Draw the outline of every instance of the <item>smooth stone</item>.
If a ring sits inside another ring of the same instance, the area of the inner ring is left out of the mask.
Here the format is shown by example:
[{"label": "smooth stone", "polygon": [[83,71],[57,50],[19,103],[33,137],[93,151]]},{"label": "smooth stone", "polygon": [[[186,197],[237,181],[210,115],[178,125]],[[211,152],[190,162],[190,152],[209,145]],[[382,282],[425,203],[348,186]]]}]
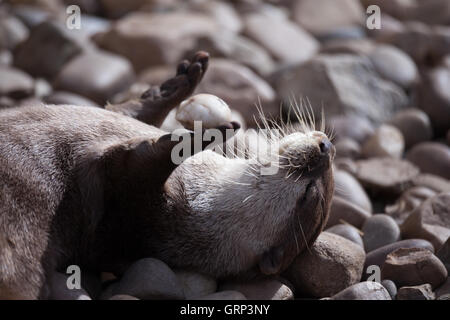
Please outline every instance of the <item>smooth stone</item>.
[{"label": "smooth stone", "polygon": [[436,195],[436,191],[433,190],[427,187],[418,186],[414,186],[404,191],[394,204],[386,206],[385,210],[387,214],[395,220],[398,224],[402,224],[406,219],[412,211],[422,204],[425,200],[431,197]]},{"label": "smooth stone", "polygon": [[441,192],[450,192],[450,180],[431,174],[419,174],[413,181],[414,186],[426,187],[427,188],[431,189],[436,192],[440,193]]},{"label": "smooth stone", "polygon": [[294,297],[292,290],[286,285],[274,279],[266,279],[268,280],[263,280],[247,282],[232,282],[221,284],[218,291],[236,291],[242,293],[247,299],[252,300],[292,300]]},{"label": "smooth stone", "polygon": [[435,295],[432,290],[430,284],[421,284],[423,285],[411,286],[406,286],[399,288],[397,295],[397,300],[434,300],[436,299]]},{"label": "smooth stone", "polygon": [[448,275],[448,273],[443,264],[433,253],[426,249],[422,248],[399,248],[387,255],[386,259],[381,270],[381,275],[383,279],[389,279],[395,282],[398,287],[420,285],[425,283],[429,283],[433,289],[437,287],[445,281]]},{"label": "smooth stone", "polygon": [[234,33],[240,33],[243,28],[243,23],[239,14],[231,3],[220,1],[206,0],[208,1],[193,1],[191,8],[193,10],[204,13],[210,16],[218,25],[221,30],[227,30]]},{"label": "smooth stone", "polygon": [[438,299],[439,298],[442,296],[446,295],[450,295],[450,277],[447,277],[446,281],[437,288],[436,287],[435,294]]},{"label": "smooth stone", "polygon": [[336,158],[349,158],[354,159],[359,158],[361,154],[361,150],[360,146],[357,142],[350,138],[342,138],[344,139],[340,139],[334,144],[336,149]]},{"label": "smooth stone", "polygon": [[377,72],[385,79],[391,81],[404,88],[408,88],[418,79],[418,71],[414,62],[406,53],[391,45],[378,45],[371,53],[369,57]]},{"label": "smooth stone", "polygon": [[2,65],[0,65],[0,96],[6,96],[13,99],[22,99],[30,96],[34,94],[35,88],[34,80],[29,75],[22,71],[18,69]]},{"label": "smooth stone", "polygon": [[405,144],[405,148],[408,149],[417,144],[423,142],[431,140],[433,133],[431,122],[427,114],[421,110],[412,108],[400,111],[396,114],[390,122],[390,124],[396,127],[402,133],[404,140]]},{"label": "smooth stone", "polygon": [[396,298],[397,292],[397,288],[395,284],[392,280],[386,279],[384,280],[382,280],[381,283],[385,288],[388,292],[391,297],[392,301],[393,300]]},{"label": "smooth stone", "polygon": [[32,5],[20,4],[21,5],[16,5],[11,8],[11,12],[21,20],[28,28],[32,28],[49,19],[51,14],[47,11],[41,8]]},{"label": "smooth stone", "polygon": [[87,292],[83,288],[79,289],[69,289],[67,285],[68,276],[64,274],[58,272],[54,272],[50,277],[48,282],[49,288],[49,294],[48,299],[51,300],[91,300],[91,298]]},{"label": "smooth stone", "polygon": [[450,275],[450,236],[445,243],[441,247],[437,253],[437,257],[443,262],[446,268]]},{"label": "smooth stone", "polygon": [[260,14],[249,14],[244,17],[244,26],[245,24],[244,34],[258,43],[263,47],[278,61],[284,63],[301,63],[311,58],[318,51],[319,45],[318,41],[298,25],[288,20],[280,19],[274,19],[268,16]]},{"label": "smooth stone", "polygon": [[224,59],[211,59],[208,72],[207,72],[197,88],[196,93],[206,92],[224,98],[228,105],[242,114],[249,127],[253,127],[256,125],[254,116],[259,120],[259,114],[254,101],[259,101],[266,117],[273,117],[279,115],[280,110],[279,106],[276,102],[276,93],[269,84],[250,69],[233,61]]},{"label": "smooth stone", "polygon": [[[366,192],[356,178],[352,175],[342,170],[337,170],[334,172],[335,186],[335,196],[338,196],[358,206],[369,213],[373,211],[371,202]],[[354,225],[358,228],[360,226]]]},{"label": "smooth stone", "polygon": [[182,286],[184,295],[186,299],[194,299],[211,294],[215,292],[217,288],[217,284],[215,279],[209,276],[194,272],[187,271],[179,270],[175,272],[179,282]]},{"label": "smooth stone", "polygon": [[447,68],[438,66],[438,67],[427,71],[422,74],[422,80],[418,86],[417,91],[418,101],[418,105],[429,117],[432,123],[434,129],[437,135],[444,134],[450,126],[450,90],[448,90],[450,79],[450,68]]},{"label": "smooth stone", "polygon": [[358,229],[351,225],[347,224],[337,224],[332,227],[325,230],[327,232],[339,235],[359,245],[364,248],[364,244]]},{"label": "smooth stone", "polygon": [[4,50],[0,49],[0,65],[10,66],[12,64],[13,60],[13,56],[11,52],[7,50]]},{"label": "smooth stone", "polygon": [[361,39],[339,39],[332,41],[328,41],[321,46],[320,53],[329,54],[347,54],[368,55],[374,50],[376,46],[374,42],[366,38]]},{"label": "smooth stone", "polygon": [[15,100],[12,99],[8,97],[4,96],[0,96],[0,109],[9,108],[13,107],[16,103]]},{"label": "smooth stone", "polygon": [[247,300],[247,298],[241,293],[237,291],[228,290],[226,291],[221,291],[207,295],[196,300]]},{"label": "smooth stone", "polygon": [[84,50],[85,44],[72,33],[62,23],[46,21],[31,29],[30,36],[23,42],[18,45],[15,51],[14,63],[18,68],[22,69],[36,77],[43,77],[51,80],[55,77],[65,64],[78,55]]},{"label": "smooth stone", "polygon": [[146,68],[159,65],[176,65],[182,59],[185,52],[192,49],[195,44],[197,38],[217,33],[219,29],[218,25],[213,18],[205,14],[179,11],[179,12],[154,13],[140,12],[133,12],[118,20],[109,31],[103,34],[98,34],[94,39],[97,44],[102,48],[125,57],[131,62],[136,72],[142,71]]},{"label": "smooth stone", "polygon": [[408,188],[412,186],[414,178],[419,175],[419,169],[408,161],[386,157],[384,158],[374,158],[366,160],[360,160],[356,161],[356,171],[355,176],[364,187],[377,193],[382,193],[390,197],[399,195]]},{"label": "smooth stone", "polygon": [[415,21],[407,22],[403,24],[404,27],[386,37],[380,38],[379,40],[385,43],[393,45],[409,55],[419,65],[426,63],[432,43],[432,33],[431,29],[428,25]]},{"label": "smooth stone", "polygon": [[23,41],[28,37],[29,33],[27,28],[21,21],[21,20],[12,15],[10,15],[3,11],[0,11],[0,49],[13,50],[16,46],[18,44]]},{"label": "smooth stone", "polygon": [[401,158],[405,147],[404,140],[403,136],[400,130],[395,127],[385,124],[384,124],[375,130],[374,134],[364,143],[361,149],[362,154],[367,158],[378,157],[386,157]]},{"label": "smooth stone", "polygon": [[365,118],[359,116],[353,115],[343,116],[339,115],[337,116],[333,116],[329,118],[328,123],[335,135],[338,141],[345,138],[349,138],[355,141],[360,144],[364,143],[369,137],[373,135],[375,129],[372,123]]},{"label": "smooth stone", "polygon": [[388,291],[382,284],[372,281],[366,281],[357,283],[345,289],[331,297],[331,300],[391,300],[391,297]]},{"label": "smooth stone", "polygon": [[328,228],[343,223],[348,223],[353,226],[360,229],[365,222],[371,215],[371,213],[363,209],[359,206],[344,199],[338,196],[334,196],[332,199],[332,202],[329,216],[326,227]]},{"label": "smooth stone", "polygon": [[183,288],[174,272],[162,261],[152,258],[145,258],[137,261],[130,266],[126,271],[119,282],[112,291],[113,295],[122,294],[130,295],[140,299],[172,299],[177,300],[184,299]]},{"label": "smooth stone", "polygon": [[289,98],[300,96],[307,97],[315,117],[319,119],[323,110],[328,117],[339,115],[358,115],[376,123],[386,121],[399,110],[403,109],[407,106],[408,100],[403,90],[394,83],[384,80],[377,74],[368,58],[360,56],[347,54],[331,55],[322,54],[316,56],[302,64],[293,66],[281,74],[275,86],[281,98],[285,101],[289,101]]},{"label": "smooth stone", "polygon": [[[342,0],[338,2],[331,0],[324,0],[319,2],[314,0],[300,0],[295,2],[292,9],[293,11],[293,19],[307,30],[314,34],[316,36],[320,36],[336,29],[357,26],[362,26],[365,18],[364,9],[358,0]],[[318,19],[318,13],[320,13],[320,19]]]},{"label": "smooth stone", "polygon": [[89,51],[78,56],[65,65],[55,80],[54,87],[57,90],[69,91],[88,98],[101,105],[105,105],[107,101],[113,97],[116,93],[126,89],[131,85],[134,79],[134,73],[131,64],[125,59],[119,56],[103,51]]},{"label": "smooth stone", "polygon": [[89,106],[100,107],[98,104],[82,96],[72,93],[64,91],[57,91],[50,94],[50,95],[43,98],[44,102],[48,104],[63,105]]},{"label": "smooth stone", "polygon": [[226,58],[237,62],[250,68],[260,75],[265,76],[274,71],[275,65],[273,58],[268,54],[266,50],[254,41],[243,36],[228,32],[222,32],[219,34],[214,34],[199,38],[195,47],[195,51],[199,50],[203,50],[209,53],[211,57],[218,58]]},{"label": "smooth stone", "polygon": [[34,93],[36,97],[41,98],[42,98],[51,94],[53,89],[52,88],[51,84],[49,82],[42,78],[38,78],[36,79],[35,80],[35,88]]},{"label": "smooth stone", "polygon": [[424,142],[414,146],[411,150],[407,152],[406,159],[414,164],[424,173],[428,173],[443,177],[443,178],[450,179],[450,148],[444,144],[433,142]]},{"label": "smooth stone", "polygon": [[439,250],[450,236],[450,192],[438,194],[424,201],[420,206],[413,210],[406,220],[402,224],[400,228],[403,239],[404,238],[420,237],[429,241],[433,244],[436,250]]},{"label": "smooth stone", "polygon": [[288,269],[285,276],[294,286],[296,291],[319,298],[331,296],[356,283],[360,280],[364,263],[365,253],[362,247],[338,235],[326,232],[322,232],[310,249],[305,251],[296,257],[294,261]]},{"label": "smooth stone", "polygon": [[395,242],[399,240],[400,236],[400,230],[396,222],[392,218],[387,215],[383,214],[377,214],[367,219],[362,228],[363,236],[364,247],[366,252],[370,252],[376,249],[381,247]]},{"label": "smooth stone", "polygon": [[381,268],[386,259],[387,255],[399,248],[423,248],[428,250],[434,254],[434,248],[432,244],[428,241],[421,239],[409,239],[407,240],[402,240],[379,248],[367,253],[365,260],[364,270],[363,275],[363,279],[367,279],[367,277],[371,274],[367,274],[367,268],[370,266],[375,265]]}]

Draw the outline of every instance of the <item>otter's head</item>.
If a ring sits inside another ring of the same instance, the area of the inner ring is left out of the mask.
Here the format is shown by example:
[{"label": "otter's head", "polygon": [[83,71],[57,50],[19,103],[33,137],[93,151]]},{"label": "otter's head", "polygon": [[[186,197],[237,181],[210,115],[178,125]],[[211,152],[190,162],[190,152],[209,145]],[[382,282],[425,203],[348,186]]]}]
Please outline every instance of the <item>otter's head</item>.
[{"label": "otter's head", "polygon": [[[171,227],[163,228],[173,235],[164,235],[164,247],[160,252],[160,257],[175,267],[191,268],[220,278],[242,274],[256,269],[265,274],[276,274],[287,268],[296,255],[310,246],[321,232],[327,221],[334,185],[332,167],[335,149],[325,133],[309,129],[289,127],[290,133],[283,129],[282,133],[265,135],[263,139],[252,139],[249,130],[235,139],[244,139],[242,157],[237,156],[227,157],[211,151],[205,151],[190,158],[177,168],[166,184],[171,216],[166,218]],[[254,157],[251,144],[261,140],[265,142],[264,149],[269,149],[269,157]]]}]

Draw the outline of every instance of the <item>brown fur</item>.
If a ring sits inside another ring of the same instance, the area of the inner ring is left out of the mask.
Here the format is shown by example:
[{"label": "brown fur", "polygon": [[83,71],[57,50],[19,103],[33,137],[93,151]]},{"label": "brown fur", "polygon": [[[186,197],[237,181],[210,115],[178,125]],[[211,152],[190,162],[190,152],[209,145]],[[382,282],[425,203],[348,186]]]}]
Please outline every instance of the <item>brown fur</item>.
[{"label": "brown fur", "polygon": [[[304,176],[300,181],[284,180],[283,169],[277,176],[258,179],[240,192],[258,195],[247,203],[232,194],[237,188],[219,179],[221,175],[232,173],[235,164],[245,168],[245,164],[235,159],[227,159],[210,151],[202,153],[208,156],[205,164],[195,164],[195,155],[178,167],[170,161],[170,152],[175,143],[170,141],[167,133],[149,124],[153,118],[146,118],[148,106],[139,103],[132,114],[127,114],[125,105],[110,111],[96,108],[69,106],[43,106],[11,109],[0,111],[0,298],[15,298],[22,299],[45,298],[49,295],[46,280],[52,272],[65,270],[69,264],[77,264],[84,270],[121,272],[136,259],[151,256],[160,258],[171,266],[196,270],[221,278],[259,270],[267,274],[279,273],[287,267],[296,254],[312,243],[326,224],[333,187],[331,167],[332,155],[319,156],[318,141],[323,138],[309,138],[307,148],[292,156],[304,159],[303,166]],[[194,81],[186,86],[195,87],[205,70],[207,61],[202,54],[190,66],[186,64],[177,74],[185,84],[184,74]],[[193,91],[182,86],[183,92],[177,95],[179,87],[175,85],[169,90],[150,100],[167,99],[159,104],[160,112],[166,114],[183,96]],[[218,129],[238,128],[234,123]],[[320,168],[308,172],[307,167]],[[163,117],[157,116],[158,124]]]}]

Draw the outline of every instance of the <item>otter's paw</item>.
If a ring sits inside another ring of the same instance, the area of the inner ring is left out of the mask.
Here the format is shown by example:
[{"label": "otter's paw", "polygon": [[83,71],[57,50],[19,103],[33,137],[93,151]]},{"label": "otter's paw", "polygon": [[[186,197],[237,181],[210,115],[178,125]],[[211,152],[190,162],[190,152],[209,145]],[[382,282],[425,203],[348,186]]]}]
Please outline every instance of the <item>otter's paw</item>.
[{"label": "otter's paw", "polygon": [[164,82],[159,88],[153,87],[142,94],[141,100],[150,101],[161,100],[171,108],[174,107],[190,96],[194,91],[196,87],[203,77],[207,69],[209,60],[209,54],[205,52],[201,51],[196,53],[192,60],[193,61],[183,60],[178,66],[176,76]]}]

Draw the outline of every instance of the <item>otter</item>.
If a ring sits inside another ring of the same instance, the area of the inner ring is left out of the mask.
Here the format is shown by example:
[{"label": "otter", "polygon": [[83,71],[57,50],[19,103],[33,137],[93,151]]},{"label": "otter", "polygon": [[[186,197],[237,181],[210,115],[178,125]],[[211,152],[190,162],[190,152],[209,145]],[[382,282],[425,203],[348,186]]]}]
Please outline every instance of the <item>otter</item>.
[{"label": "otter", "polygon": [[[120,275],[135,260],[149,256],[161,259],[172,267],[189,269],[221,278],[258,274],[267,275],[278,274],[287,268],[294,258],[315,240],[326,224],[333,190],[332,162],[335,151],[327,136],[321,131],[303,130],[279,137],[279,171],[273,175],[260,175],[254,171],[264,164],[237,157],[227,157],[211,150],[202,151],[177,164],[171,161],[171,152],[178,142],[171,139],[171,134],[158,128],[170,111],[191,95],[207,70],[209,54],[199,51],[191,61],[184,61],[179,64],[176,75],[158,87],[152,87],[138,100],[102,108],[59,105],[34,106],[0,110],[0,299],[45,299],[49,294],[47,280],[55,273],[74,263],[83,269],[112,272]],[[215,128],[222,132],[239,130],[239,123],[231,122]]]}]

